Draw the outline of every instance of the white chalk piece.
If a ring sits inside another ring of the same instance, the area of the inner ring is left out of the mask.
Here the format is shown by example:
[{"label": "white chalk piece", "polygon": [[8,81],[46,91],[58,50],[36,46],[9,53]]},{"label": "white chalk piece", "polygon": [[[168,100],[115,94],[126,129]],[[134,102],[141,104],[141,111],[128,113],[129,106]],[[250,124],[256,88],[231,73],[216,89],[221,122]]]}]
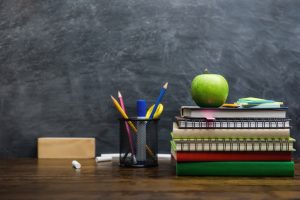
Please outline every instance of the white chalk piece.
[{"label": "white chalk piece", "polygon": [[112,157],[110,156],[104,156],[100,157],[101,156],[95,158],[96,163],[97,162],[103,162],[112,161]]},{"label": "white chalk piece", "polygon": [[81,167],[81,165],[78,161],[74,160],[72,162],[72,166],[76,169],[80,169]]}]

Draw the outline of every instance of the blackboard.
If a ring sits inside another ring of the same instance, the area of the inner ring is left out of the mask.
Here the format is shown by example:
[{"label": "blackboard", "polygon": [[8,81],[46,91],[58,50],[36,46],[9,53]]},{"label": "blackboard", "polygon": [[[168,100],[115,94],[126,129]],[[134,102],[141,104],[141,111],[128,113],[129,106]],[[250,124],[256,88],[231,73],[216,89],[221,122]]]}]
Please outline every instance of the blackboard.
[{"label": "blackboard", "polygon": [[222,74],[229,82],[230,90],[228,102],[232,102],[241,97],[251,96],[284,101],[289,108],[288,115],[293,122],[292,136],[298,140],[295,146],[300,148],[300,139],[299,135],[300,123],[299,115],[300,69],[300,1],[295,0],[283,1],[268,0],[260,1],[220,0],[214,1],[196,0],[72,0],[58,1],[10,0],[0,2],[0,157],[36,157],[36,138],[41,137],[64,136],[97,137],[97,153],[118,152],[118,114],[111,103],[110,95],[117,96],[117,90],[122,91],[129,115],[135,115],[136,99],[146,99],[149,105],[154,103],[164,82],[169,81],[169,87],[163,102],[165,109],[160,121],[159,138],[159,152],[166,153],[170,152],[169,140],[174,116],[178,115],[180,105],[194,105],[190,95],[190,84],[193,77],[203,72],[206,67],[213,73]]}]

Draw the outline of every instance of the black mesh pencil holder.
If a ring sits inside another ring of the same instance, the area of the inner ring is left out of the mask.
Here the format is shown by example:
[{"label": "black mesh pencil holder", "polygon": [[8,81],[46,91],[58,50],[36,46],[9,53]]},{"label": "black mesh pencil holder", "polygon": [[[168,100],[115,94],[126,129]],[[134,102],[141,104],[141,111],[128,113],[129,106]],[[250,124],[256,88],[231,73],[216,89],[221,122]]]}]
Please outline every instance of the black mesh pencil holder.
[{"label": "black mesh pencil holder", "polygon": [[120,125],[120,154],[119,161],[121,167],[153,167],[158,166],[157,151],[158,153],[158,125],[159,119],[145,119],[131,118],[129,119],[119,119]]}]

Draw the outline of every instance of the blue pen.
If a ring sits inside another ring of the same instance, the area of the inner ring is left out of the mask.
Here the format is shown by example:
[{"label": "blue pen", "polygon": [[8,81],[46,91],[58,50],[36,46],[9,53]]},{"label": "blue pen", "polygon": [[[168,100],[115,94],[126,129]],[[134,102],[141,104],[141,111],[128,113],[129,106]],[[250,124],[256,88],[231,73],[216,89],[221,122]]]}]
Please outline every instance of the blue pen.
[{"label": "blue pen", "polygon": [[156,111],[158,106],[162,100],[165,93],[167,89],[168,83],[167,81],[162,88],[161,88],[159,97],[158,98],[152,111],[150,115],[149,119],[152,119]]}]

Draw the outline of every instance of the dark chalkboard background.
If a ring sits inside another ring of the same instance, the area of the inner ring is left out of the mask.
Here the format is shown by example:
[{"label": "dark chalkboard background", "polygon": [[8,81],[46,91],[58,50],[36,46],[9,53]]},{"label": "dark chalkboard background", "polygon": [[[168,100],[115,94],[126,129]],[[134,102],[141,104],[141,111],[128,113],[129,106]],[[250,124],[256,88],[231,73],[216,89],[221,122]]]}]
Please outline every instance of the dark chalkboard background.
[{"label": "dark chalkboard background", "polygon": [[117,96],[118,89],[122,92],[130,114],[135,115],[135,101],[140,98],[146,99],[149,104],[154,102],[164,81],[169,81],[169,88],[164,100],[165,110],[160,123],[159,146],[160,152],[169,152],[169,142],[173,116],[178,115],[178,110],[181,105],[193,105],[189,90],[192,78],[208,67],[211,72],[222,74],[227,78],[230,86],[229,103],[241,97],[253,96],[284,101],[289,107],[288,115],[293,121],[294,127],[291,134],[298,140],[296,147],[300,148],[300,121],[299,117],[300,109],[300,1],[270,0],[221,0],[217,1],[199,0],[71,0],[59,1],[1,0],[0,5],[0,157],[13,157],[36,156],[36,138],[43,136],[89,136],[97,138],[97,153],[118,152],[118,115],[111,102],[109,95]]}]

